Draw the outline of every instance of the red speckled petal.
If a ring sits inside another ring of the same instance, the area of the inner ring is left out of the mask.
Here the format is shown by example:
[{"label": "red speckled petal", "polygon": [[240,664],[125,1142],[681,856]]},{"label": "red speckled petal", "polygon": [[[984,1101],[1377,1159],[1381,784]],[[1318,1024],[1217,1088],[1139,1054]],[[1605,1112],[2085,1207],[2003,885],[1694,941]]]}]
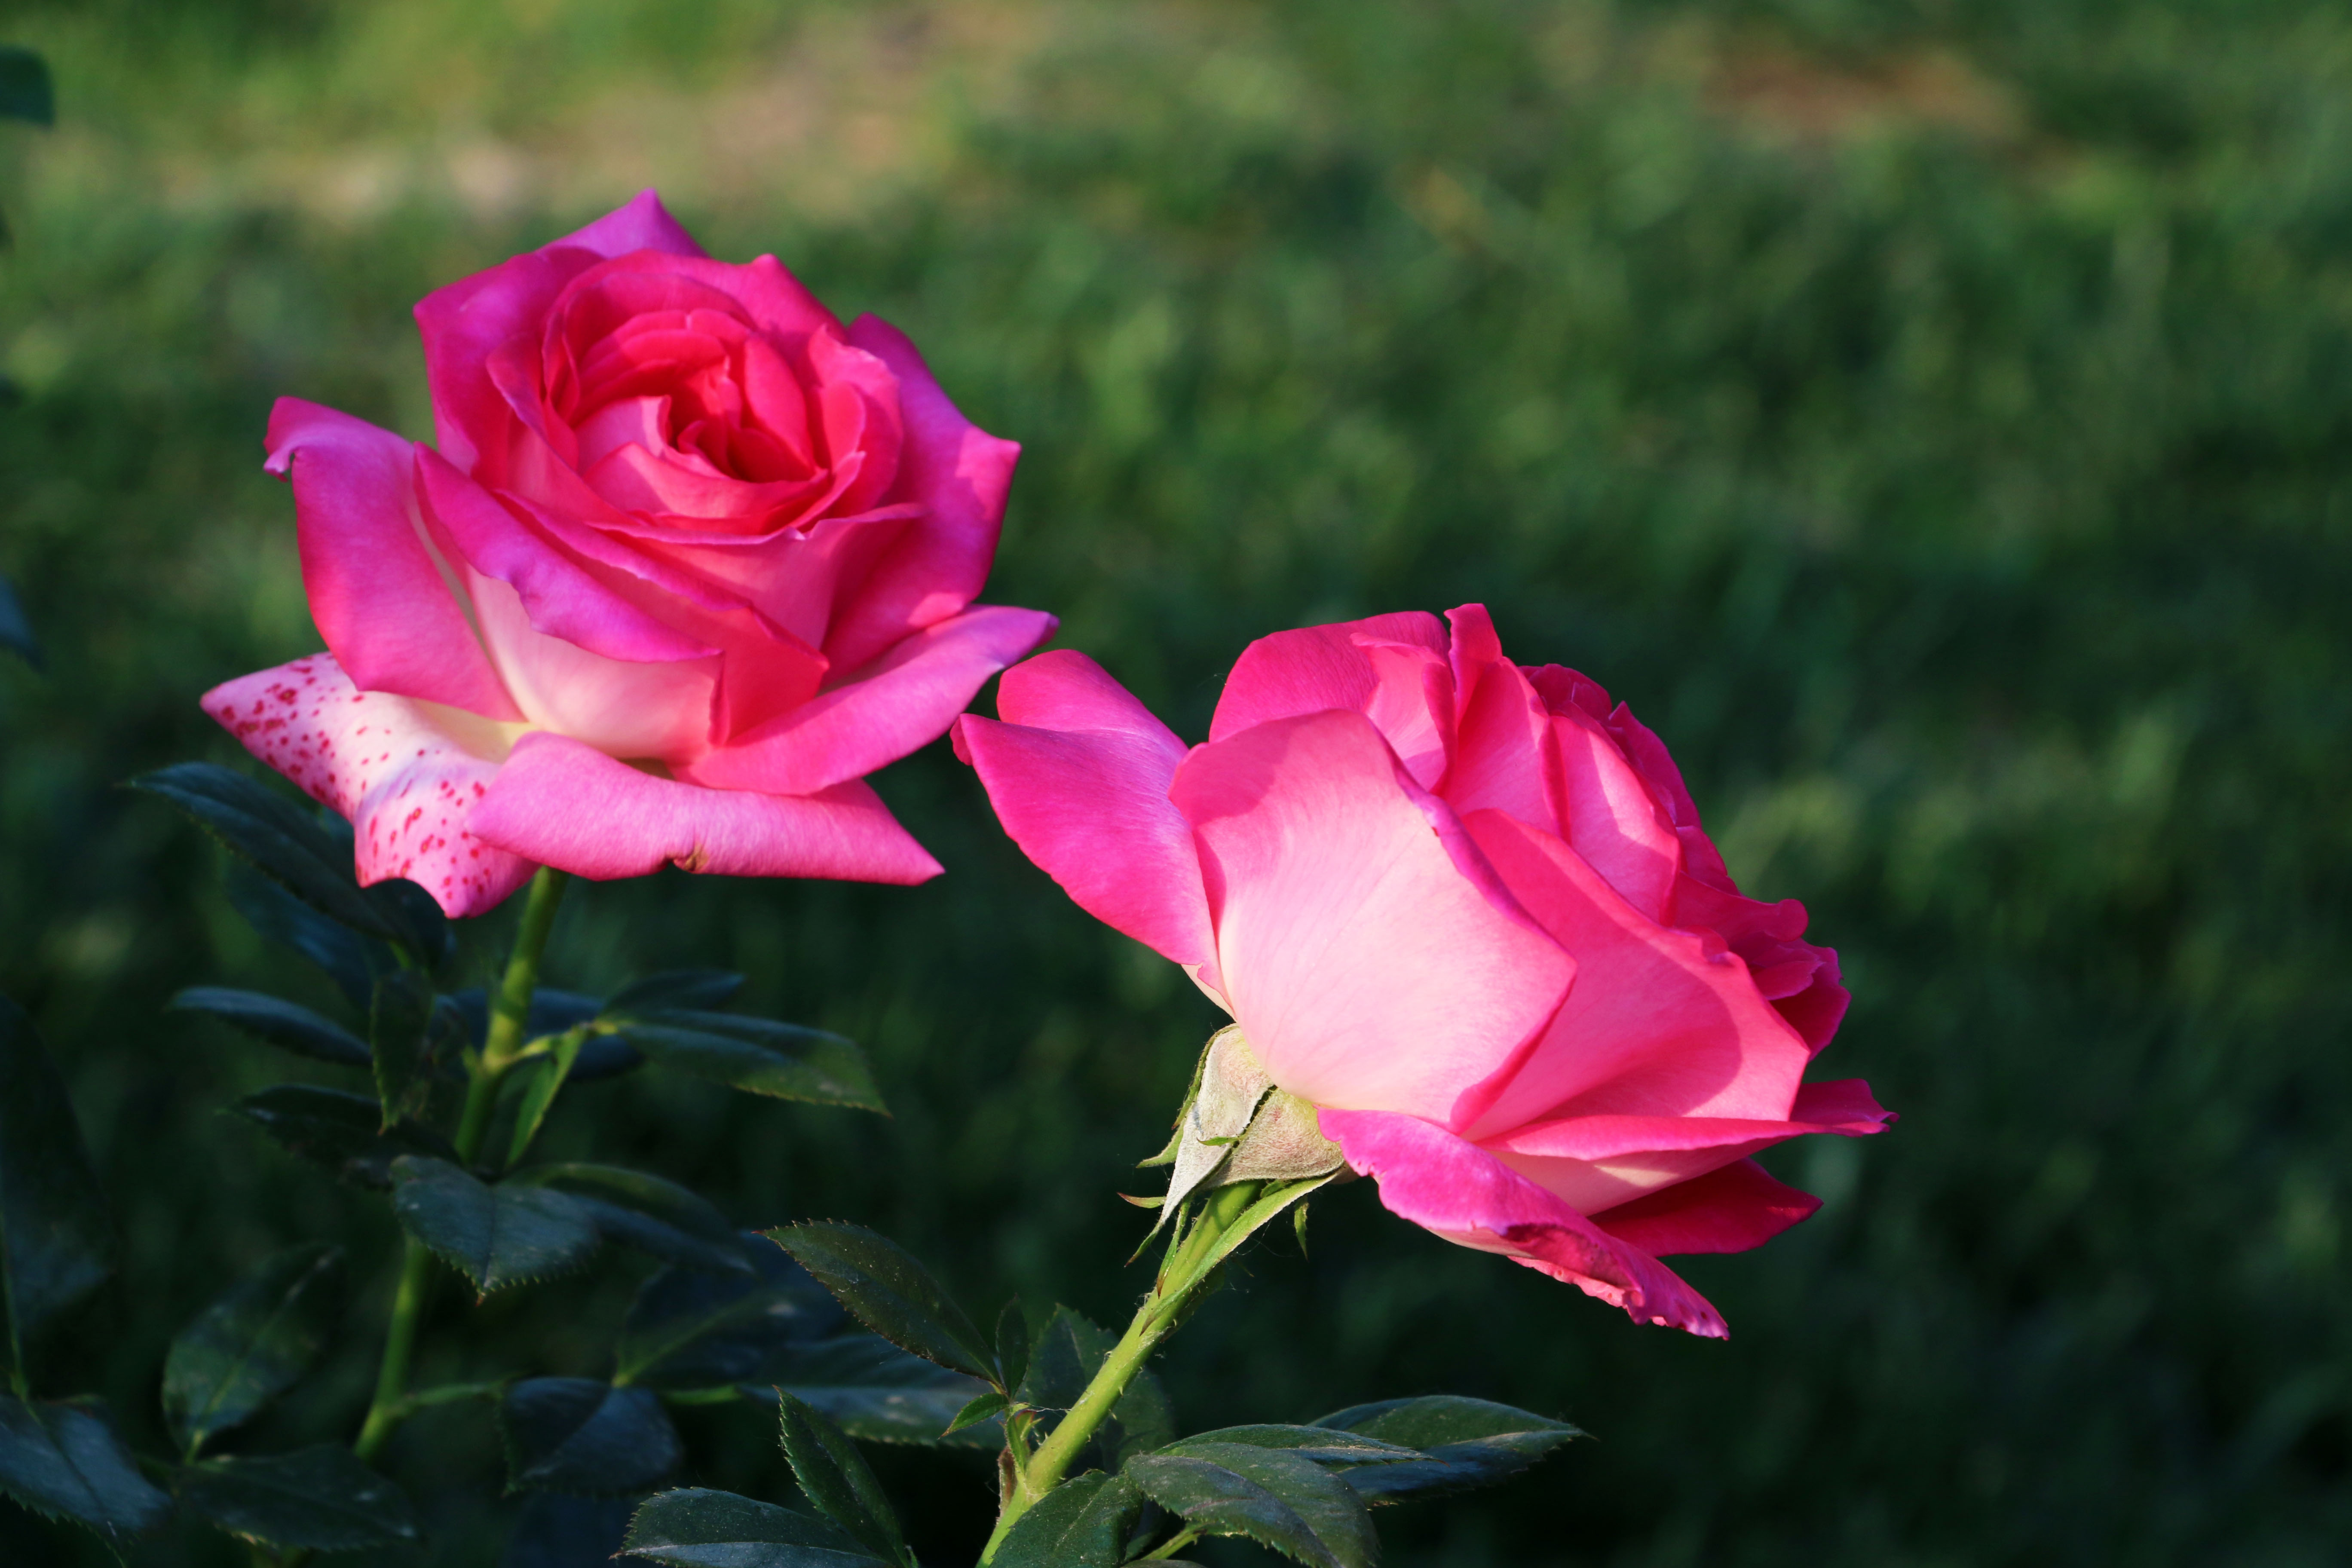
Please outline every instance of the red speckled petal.
[{"label": "red speckled petal", "polygon": [[403,877],[425,888],[453,919],[485,912],[519,889],[535,869],[530,861],[475,838],[467,829],[470,815],[497,774],[504,740],[500,729],[454,710],[386,694],[359,692],[331,655],[322,653],[226,682],[205,695],[202,706],[257,757],[354,824],[358,880],[363,885]]}]

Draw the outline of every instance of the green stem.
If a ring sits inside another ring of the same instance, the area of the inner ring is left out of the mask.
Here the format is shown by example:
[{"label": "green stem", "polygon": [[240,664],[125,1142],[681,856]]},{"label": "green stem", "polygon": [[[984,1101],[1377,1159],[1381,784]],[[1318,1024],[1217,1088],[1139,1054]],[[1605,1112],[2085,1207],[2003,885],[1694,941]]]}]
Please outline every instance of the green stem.
[{"label": "green stem", "polygon": [[1191,1228],[1177,1239],[1154,1287],[1076,1403],[1017,1473],[1018,1483],[1006,1501],[980,1562],[988,1564],[1017,1520],[1058,1484],[1160,1342],[1179,1325],[1214,1279],[1219,1267],[1242,1239],[1309,1189],[1301,1185],[1285,1196],[1260,1201],[1265,1184],[1238,1183],[1213,1191]]},{"label": "green stem", "polygon": [[1187,1528],[1137,1561],[1155,1561],[1167,1559],[1200,1539],[1200,1533],[1195,1530]]},{"label": "green stem", "polygon": [[[541,868],[533,878],[507,969],[493,1002],[483,1052],[467,1063],[470,1081],[455,1142],[461,1164],[470,1165],[478,1159],[497,1104],[499,1083],[521,1049],[545,946],[569,877],[551,868]],[[406,1395],[407,1381],[431,1274],[432,1254],[411,1237],[405,1240],[401,1276],[394,1296],[374,1394],[352,1451],[363,1461],[371,1461],[400,1422],[416,1406]]]}]

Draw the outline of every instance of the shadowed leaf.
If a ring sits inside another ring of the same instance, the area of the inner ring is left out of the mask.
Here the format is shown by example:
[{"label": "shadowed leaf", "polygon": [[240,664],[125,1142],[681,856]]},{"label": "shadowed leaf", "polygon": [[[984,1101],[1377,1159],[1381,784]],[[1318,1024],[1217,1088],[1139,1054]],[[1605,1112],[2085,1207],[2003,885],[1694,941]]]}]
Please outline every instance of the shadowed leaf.
[{"label": "shadowed leaf", "polygon": [[743,1274],[721,1274],[666,1267],[646,1279],[628,1310],[615,1351],[615,1380],[663,1387],[705,1387],[760,1380],[769,1354],[790,1342],[822,1339],[838,1334],[847,1320],[842,1308],[817,1281],[773,1244],[755,1233],[739,1233],[736,1255],[747,1265]]},{"label": "shadowed leaf", "polygon": [[436,996],[429,982],[415,970],[397,970],[376,979],[370,1013],[370,1046],[374,1077],[385,1127],[421,1118],[430,1098]]},{"label": "shadowed leaf", "polygon": [[623,1552],[680,1568],[857,1568],[885,1563],[833,1523],[786,1508],[728,1493],[697,1489],[665,1492],[646,1500],[635,1513]]},{"label": "shadowed leaf", "polygon": [[1378,1542],[1363,1500],[1344,1483],[1310,1460],[1288,1450],[1236,1444],[1198,1443],[1183,1453],[1149,1454],[1129,1460],[1123,1472],[1147,1495],[1204,1535],[1239,1535],[1318,1568],[1371,1568],[1378,1561]]},{"label": "shadowed leaf", "polygon": [[711,1011],[724,1008],[740,990],[744,976],[730,971],[704,969],[664,972],[644,977],[626,985],[605,1003],[606,1010],[617,1016],[673,1009]]},{"label": "shadowed leaf", "polygon": [[868,1328],[914,1354],[983,1380],[992,1373],[992,1355],[986,1340],[933,1276],[898,1245],[863,1227],[830,1222],[808,1222],[765,1232],[821,1281]]},{"label": "shadowed leaf", "polygon": [[417,1541],[420,1531],[414,1510],[401,1489],[338,1445],[319,1445],[283,1454],[215,1458],[184,1468],[174,1484],[183,1507],[234,1536],[278,1549],[343,1552]]},{"label": "shadowed leaf", "polygon": [[373,1097],[307,1085],[283,1085],[247,1097],[235,1108],[291,1153],[316,1163],[345,1181],[379,1189],[390,1186],[392,1163],[405,1153],[455,1161],[456,1150],[433,1130],[410,1122],[383,1130],[380,1103]]},{"label": "shadowed leaf", "polygon": [[877,1557],[895,1563],[905,1557],[903,1535],[895,1511],[852,1440],[821,1413],[787,1393],[780,1398],[780,1424],[782,1447],[796,1480],[813,1506]]},{"label": "shadowed leaf", "polygon": [[34,51],[17,45],[0,46],[0,118],[10,118],[47,126],[54,124],[54,91],[50,73],[43,58]]},{"label": "shadowed leaf", "polygon": [[166,1357],[163,1384],[163,1401],[168,1426],[184,1452],[193,1457],[212,1436],[243,1423],[301,1376],[313,1363],[331,1333],[341,1305],[341,1250],[331,1245],[308,1244],[283,1250],[208,1307],[174,1338]]},{"label": "shadowed leaf", "polygon": [[509,1489],[539,1489],[610,1495],[641,1492],[666,1480],[683,1457],[678,1436],[657,1394],[647,1388],[616,1387],[594,1380],[554,1377],[522,1380],[509,1386],[501,1398],[499,1418],[509,1462]]},{"label": "shadowed leaf", "polygon": [[339,1066],[370,1068],[373,1060],[367,1044],[336,1023],[300,1005],[260,993],[212,986],[184,988],[168,1005],[175,1010],[199,1013],[222,1020],[254,1038],[308,1058]]},{"label": "shadowed leaf", "polygon": [[751,1273],[734,1226],[717,1208],[685,1186],[651,1174],[593,1163],[570,1163],[539,1166],[509,1174],[505,1184],[548,1188],[572,1197],[592,1215],[601,1235],[673,1264],[717,1272]]},{"label": "shadowed leaf", "polygon": [[744,1391],[763,1395],[778,1386],[822,1412],[854,1436],[866,1440],[994,1449],[1002,1447],[1002,1434],[987,1415],[978,1424],[950,1435],[948,1428],[972,1401],[990,1390],[983,1382],[909,1354],[875,1335],[855,1333],[815,1342],[789,1342],[772,1348]]},{"label": "shadowed leaf", "polygon": [[1584,1434],[1571,1425],[1490,1402],[1451,1394],[1391,1400],[1353,1406],[1321,1418],[1313,1425],[1421,1449],[1418,1459],[1342,1471],[1342,1479],[1370,1503],[1382,1504],[1496,1484],[1517,1475]]},{"label": "shadowed leaf", "polygon": [[26,1507],[49,1517],[72,1519],[115,1542],[159,1525],[170,1511],[170,1499],[141,1477],[135,1459],[122,1443],[103,1404],[93,1400],[31,1404],[0,1394],[0,1489]]},{"label": "shadowed leaf", "polygon": [[887,1113],[861,1048],[845,1037],[820,1030],[724,1013],[675,1009],[626,1015],[608,1011],[604,1018],[618,1028],[618,1037],[656,1064],[751,1093]]},{"label": "shadowed leaf", "polygon": [[[1116,1341],[1112,1334],[1066,1306],[1059,1306],[1038,1333],[1027,1357],[1026,1373],[1016,1393],[1021,1402],[1046,1412],[1063,1412],[1074,1405],[1102,1366]],[[1110,1470],[1133,1455],[1160,1448],[1176,1438],[1173,1420],[1162,1385],[1149,1369],[1138,1372],[1088,1445],[1093,1463]],[[1041,1423],[1041,1431],[1049,1434],[1058,1418],[1049,1415]]]},{"label": "shadowed leaf", "polygon": [[560,1193],[521,1185],[489,1186],[447,1161],[405,1154],[392,1163],[394,1210],[404,1229],[464,1273],[483,1294],[561,1274],[581,1265],[596,1248],[600,1239],[593,1218],[585,1207]]},{"label": "shadowed leaf", "polygon": [[1091,1470],[1062,1483],[1035,1504],[1010,1531],[992,1561],[992,1568],[1115,1568],[1126,1559],[1124,1545],[1139,1519],[1145,1500],[1137,1486],[1126,1478]]},{"label": "shadowed leaf", "polygon": [[114,1243],[106,1208],[87,1156],[63,1080],[25,1014],[13,1002],[0,995],[0,1372],[21,1369],[24,1344],[38,1329],[96,1287],[112,1268]]}]

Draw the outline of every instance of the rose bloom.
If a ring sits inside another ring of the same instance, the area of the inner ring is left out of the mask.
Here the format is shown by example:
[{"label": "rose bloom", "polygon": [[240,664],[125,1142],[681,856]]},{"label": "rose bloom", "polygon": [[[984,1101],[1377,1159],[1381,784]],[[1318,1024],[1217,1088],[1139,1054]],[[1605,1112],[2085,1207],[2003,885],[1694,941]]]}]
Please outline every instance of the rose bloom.
[{"label": "rose bloom", "polygon": [[916,883],[940,870],[861,779],[940,734],[987,679],[1052,631],[1045,613],[971,604],[990,568],[1018,448],[963,419],[903,335],[870,316],[845,327],[771,256],[740,266],[710,260],[648,192],[574,235],[436,291],[417,306],[438,445],[420,445],[319,405],[282,399],[268,426],[269,471],[292,475],[305,588],[327,652],[220,685],[203,704],[256,755],[353,822],[360,880],[415,879],[456,917],[493,907],[543,864],[596,879],[640,875],[668,862],[698,871]]},{"label": "rose bloom", "polygon": [[1228,679],[1204,745],[1189,748],[1088,658],[1057,650],[1008,670],[999,690],[1000,722],[966,715],[954,732],[1012,837],[1087,910],[1181,964],[1230,1013],[1274,1084],[1318,1106],[1320,1128],[1393,1212],[1461,1245],[1506,1255],[1654,1322],[1720,1337],[1722,1318],[1657,1256],[1749,1249],[1813,1212],[1819,1201],[1770,1177],[1749,1156],[1800,1133],[1872,1134],[1892,1121],[1859,1080],[1802,1081],[1848,1005],[1833,952],[1804,942],[1801,904],[1758,902],[1738,893],[1660,740],[1588,679],[1558,666],[1522,668],[1506,658],[1485,608],[1468,605],[1442,623],[1420,612],[1276,634],[1251,645]]}]

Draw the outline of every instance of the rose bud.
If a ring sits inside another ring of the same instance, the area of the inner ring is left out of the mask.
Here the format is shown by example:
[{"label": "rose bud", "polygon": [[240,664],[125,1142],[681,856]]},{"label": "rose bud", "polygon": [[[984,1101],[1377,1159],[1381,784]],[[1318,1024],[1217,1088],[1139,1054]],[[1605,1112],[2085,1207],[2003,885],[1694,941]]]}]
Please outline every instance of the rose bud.
[{"label": "rose bud", "polygon": [[1048,614],[971,604],[990,569],[1018,446],[979,431],[955,409],[906,338],[872,316],[844,326],[771,256],[740,266],[709,259],[648,192],[576,234],[436,291],[417,306],[438,444],[425,447],[316,404],[281,399],[268,425],[269,471],[292,477],[305,588],[327,651],[218,686],[203,704],[256,755],[353,822],[360,881],[404,877],[424,885],[453,917],[490,909],[543,865],[601,879],[643,874],[667,863],[718,873],[917,883],[940,871],[862,778],[938,736],[988,678],[1051,632]]},{"label": "rose bud", "polygon": [[1658,1256],[1749,1249],[1812,1213],[1818,1201],[1773,1179],[1750,1156],[1801,1133],[1873,1134],[1892,1121],[1859,1080],[1802,1081],[1848,1005],[1833,952],[1803,942],[1804,909],[1740,895],[1660,740],[1589,679],[1559,667],[1523,668],[1506,658],[1485,608],[1469,605],[1441,622],[1418,612],[1277,634],[1251,645],[1228,678],[1205,744],[1189,748],[1096,665],[1075,651],[1047,653],[1008,670],[999,689],[1000,722],[966,715],[953,731],[1013,838],[1086,910],[1183,966],[1228,1011],[1266,1080],[1315,1108],[1320,1130],[1395,1213],[1461,1245],[1503,1254],[1654,1322],[1720,1337],[1722,1318]]}]

